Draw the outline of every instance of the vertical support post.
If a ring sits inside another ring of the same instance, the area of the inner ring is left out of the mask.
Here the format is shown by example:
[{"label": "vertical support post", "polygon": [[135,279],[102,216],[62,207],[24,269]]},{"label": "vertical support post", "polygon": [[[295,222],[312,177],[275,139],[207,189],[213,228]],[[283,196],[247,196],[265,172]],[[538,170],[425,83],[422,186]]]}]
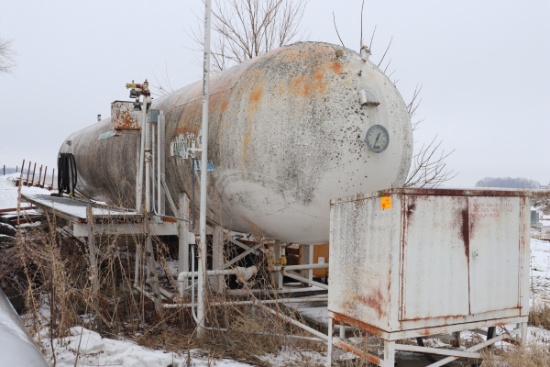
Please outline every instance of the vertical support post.
[{"label": "vertical support post", "polygon": [[43,188],[45,187],[45,183],[48,169],[48,166],[45,167],[45,168],[43,180],[40,187]]},{"label": "vertical support post", "polygon": [[394,367],[395,363],[395,346],[396,342],[394,341],[390,341],[384,340],[384,359],[381,367]]},{"label": "vertical support post", "polygon": [[165,174],[165,118],[164,113],[161,109],[159,112],[159,117],[157,125],[157,188],[157,206],[158,204],[157,210],[160,215],[165,215],[165,195],[164,188],[162,184],[162,178]]},{"label": "vertical support post", "polygon": [[40,166],[38,181],[37,186],[40,186],[42,178],[42,175],[43,165]]},{"label": "vertical support post", "polygon": [[328,333],[327,354],[326,367],[331,367],[332,363],[332,356],[333,346],[332,342],[333,336],[333,331],[334,327],[333,322],[333,318],[329,316],[328,321]]},{"label": "vertical support post", "polygon": [[[273,256],[275,260],[281,259],[281,257],[285,255],[284,249],[282,243],[277,241],[273,246]],[[282,289],[283,287],[283,271],[279,271],[274,273],[275,279],[274,279],[277,289]]]},{"label": "vertical support post", "polygon": [[146,96],[143,96],[143,100],[141,124],[141,134],[140,145],[138,153],[138,162],[136,182],[136,211],[141,212],[142,210],[143,187],[144,179],[143,174],[144,172],[145,148],[147,128],[147,100]]},{"label": "vertical support post", "polygon": [[527,340],[528,327],[527,323],[520,323],[519,325],[520,331],[520,336],[521,342],[524,346],[526,344]]},{"label": "vertical support post", "polygon": [[24,184],[27,185],[29,181],[30,173],[31,161],[29,161],[27,171],[26,181],[25,179]]},{"label": "vertical support post", "polygon": [[[314,245],[299,245],[301,246],[302,254],[302,264],[313,264],[314,262]],[[304,269],[306,270],[301,270],[301,275],[311,281],[313,280],[313,269]],[[302,283],[303,285],[308,287],[312,285],[309,283]]]},{"label": "vertical support post", "polygon": [[95,240],[93,230],[93,224],[94,220],[93,217],[93,213],[91,204],[88,204],[87,209],[87,240],[89,253],[92,283],[92,290],[95,295],[99,292],[99,281],[97,259],[97,250],[95,244]]},{"label": "vertical support post", "polygon": [[460,347],[460,338],[461,332],[459,331],[455,332],[453,332],[452,335],[451,345],[456,348]]},{"label": "vertical support post", "polygon": [[339,326],[339,335],[340,339],[344,340],[345,338],[345,325],[342,323],[340,323]]},{"label": "vertical support post", "polygon": [[[212,260],[212,270],[216,270],[221,269],[224,263],[224,238],[223,229],[221,226],[215,225],[213,231],[213,237]],[[214,292],[223,293],[225,284],[225,279],[224,275],[218,275],[213,277],[212,287]]]},{"label": "vertical support post", "polygon": [[190,210],[190,200],[186,193],[181,193],[179,197],[179,216],[185,220],[183,221],[178,221],[178,243],[179,247],[178,256],[178,273],[184,272],[188,272],[190,270],[189,263],[189,230]]},{"label": "vertical support post", "polygon": [[33,171],[32,176],[32,181],[29,186],[33,186],[34,184],[35,175],[36,171],[36,167],[37,163],[34,163]]},{"label": "vertical support post", "polygon": [[200,244],[198,254],[198,299],[197,316],[199,321],[198,336],[203,338],[205,334],[204,324],[205,320],[206,283],[207,279],[206,268],[206,209],[207,211],[206,202],[207,176],[208,148],[208,123],[209,95],[210,48],[211,18],[211,0],[205,0],[204,50],[203,77],[202,121],[201,126],[201,137],[202,141],[201,150],[201,166],[200,209]]}]

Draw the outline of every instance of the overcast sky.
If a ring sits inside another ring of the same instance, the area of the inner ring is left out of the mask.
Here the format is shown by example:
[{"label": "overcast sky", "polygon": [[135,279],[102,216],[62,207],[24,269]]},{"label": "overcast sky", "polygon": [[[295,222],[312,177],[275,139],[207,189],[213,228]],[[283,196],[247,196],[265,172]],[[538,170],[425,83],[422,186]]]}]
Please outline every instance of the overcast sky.
[{"label": "overcast sky", "polygon": [[[483,177],[525,177],[547,184],[550,176],[550,0],[463,0],[459,1],[425,0],[366,0],[363,32],[367,44],[376,25],[372,60],[379,60],[392,36],[389,71],[406,101],[410,100],[417,85],[422,85],[422,102],[415,118],[423,120],[415,136],[417,146],[439,136],[446,150],[456,150],[448,160],[448,166],[458,174],[447,186],[470,187]],[[95,122],[97,114],[109,117],[111,101],[128,98],[125,82],[145,80],[177,89],[201,78],[202,57],[189,33],[197,21],[195,14],[202,16],[203,6],[200,0],[173,1],[167,0],[146,1],[0,0],[0,38],[13,40],[16,65],[11,74],[0,74],[0,165],[16,166],[24,159],[53,167],[59,146],[69,134]],[[331,21],[334,10],[341,37],[348,48],[359,50],[361,0],[310,0],[302,22],[305,39],[339,43]]]}]

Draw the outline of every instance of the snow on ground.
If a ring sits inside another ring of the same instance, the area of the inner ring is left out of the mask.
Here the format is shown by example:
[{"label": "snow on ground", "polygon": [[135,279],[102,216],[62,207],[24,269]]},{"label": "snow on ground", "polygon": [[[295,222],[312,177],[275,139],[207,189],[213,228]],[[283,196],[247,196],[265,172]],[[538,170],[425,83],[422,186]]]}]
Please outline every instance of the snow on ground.
[{"label": "snow on ground", "polygon": [[546,241],[534,239],[531,239],[531,283],[532,301],[536,304],[542,302],[544,302],[550,305],[550,241]]},{"label": "snow on ground", "polygon": [[[54,340],[53,347],[56,357],[56,367],[74,367],[77,360],[77,366],[116,366],[139,367],[195,366],[200,367],[214,366],[225,367],[244,367],[250,365],[225,359],[215,361],[203,356],[202,350],[191,350],[189,354],[191,359],[191,364],[187,363],[187,353],[178,354],[161,350],[153,350],[139,345],[132,341],[103,338],[97,333],[82,327],[72,327],[70,336]],[[47,351],[46,357],[51,361],[51,351],[46,328],[41,336],[43,348]]]}]

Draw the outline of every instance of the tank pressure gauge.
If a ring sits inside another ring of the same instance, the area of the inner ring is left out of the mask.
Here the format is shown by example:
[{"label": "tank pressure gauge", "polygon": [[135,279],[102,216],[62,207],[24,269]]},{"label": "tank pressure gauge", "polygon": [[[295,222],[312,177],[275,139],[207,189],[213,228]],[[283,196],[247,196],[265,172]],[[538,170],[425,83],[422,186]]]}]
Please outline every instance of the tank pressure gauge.
[{"label": "tank pressure gauge", "polygon": [[370,149],[376,153],[380,153],[386,150],[389,144],[389,134],[386,128],[380,125],[373,125],[367,130],[365,141]]}]

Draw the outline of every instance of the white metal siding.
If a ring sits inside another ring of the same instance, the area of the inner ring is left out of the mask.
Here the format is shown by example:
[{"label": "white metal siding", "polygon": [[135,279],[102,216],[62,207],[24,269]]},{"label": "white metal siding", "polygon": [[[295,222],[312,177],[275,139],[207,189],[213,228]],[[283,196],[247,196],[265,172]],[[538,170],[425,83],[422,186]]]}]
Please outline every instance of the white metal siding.
[{"label": "white metal siding", "polygon": [[[469,324],[478,327],[495,325],[495,320],[512,323],[526,322],[528,313],[529,283],[529,208],[527,195],[519,191],[404,189],[390,189],[367,196],[361,194],[352,198],[333,200],[331,206],[331,238],[328,309],[335,318],[347,322],[351,320],[379,333],[392,333],[391,339],[406,335],[430,335],[431,330],[442,332],[452,325],[454,330],[467,329]],[[391,208],[381,209],[381,197],[391,196],[392,202]]]},{"label": "white metal siding", "polygon": [[421,319],[431,317],[441,317],[451,315],[463,315],[469,313],[468,294],[468,265],[467,250],[462,239],[462,214],[467,208],[467,197],[458,197],[407,196],[406,223],[407,229],[404,237],[403,250],[405,254],[403,264],[403,296],[402,319]]}]

